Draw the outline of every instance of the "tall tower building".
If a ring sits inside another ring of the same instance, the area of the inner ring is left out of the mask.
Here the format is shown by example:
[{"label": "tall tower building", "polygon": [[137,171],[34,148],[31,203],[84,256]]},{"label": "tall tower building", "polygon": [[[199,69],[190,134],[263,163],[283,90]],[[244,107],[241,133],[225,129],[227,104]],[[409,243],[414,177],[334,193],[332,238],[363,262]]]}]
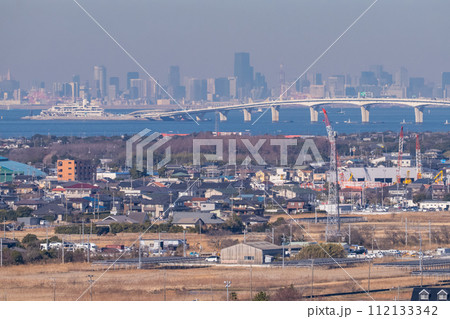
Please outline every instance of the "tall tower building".
[{"label": "tall tower building", "polygon": [[180,86],[180,71],[179,66],[170,66],[169,71],[168,82],[168,86],[173,88],[174,89],[179,86]]},{"label": "tall tower building", "polygon": [[106,96],[107,92],[106,87],[107,87],[106,80],[106,68],[103,66],[94,66],[94,85],[96,92],[96,97],[98,98],[102,98]]},{"label": "tall tower building", "polygon": [[443,96],[444,98],[448,98],[450,95],[450,72],[443,72],[442,75],[442,84]]},{"label": "tall tower building", "polygon": [[236,86],[237,84],[238,94],[240,98],[248,96],[253,86],[253,69],[250,65],[250,57],[249,53],[244,52],[235,53],[234,62],[234,75],[237,80]]},{"label": "tall tower building", "polygon": [[131,98],[147,98],[147,81],[143,79],[130,79],[130,92]]},{"label": "tall tower building", "polygon": [[128,72],[127,75],[127,89],[130,89],[131,85],[130,84],[131,79],[138,79],[139,77],[139,72]]},{"label": "tall tower building", "polygon": [[407,87],[409,83],[409,80],[407,68],[401,67],[399,71],[397,71],[394,75],[394,84],[401,87]]},{"label": "tall tower building", "polygon": [[97,99],[98,98],[102,98],[106,93],[106,68],[103,66],[94,66],[94,87]]},{"label": "tall tower building", "polygon": [[73,75],[72,80],[72,82],[77,83],[79,86],[81,82],[80,81],[80,75]]},{"label": "tall tower building", "polygon": [[108,92],[108,98],[110,99],[116,99],[119,93],[119,78],[117,77],[110,77],[109,81]]}]

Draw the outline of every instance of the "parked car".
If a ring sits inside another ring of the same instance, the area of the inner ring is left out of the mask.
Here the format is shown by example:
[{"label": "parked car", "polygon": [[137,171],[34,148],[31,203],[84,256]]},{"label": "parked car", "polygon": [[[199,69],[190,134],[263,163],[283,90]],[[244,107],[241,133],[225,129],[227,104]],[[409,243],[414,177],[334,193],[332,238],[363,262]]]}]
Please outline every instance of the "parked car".
[{"label": "parked car", "polygon": [[206,258],[205,261],[210,262],[219,262],[220,258],[219,256],[210,256]]}]

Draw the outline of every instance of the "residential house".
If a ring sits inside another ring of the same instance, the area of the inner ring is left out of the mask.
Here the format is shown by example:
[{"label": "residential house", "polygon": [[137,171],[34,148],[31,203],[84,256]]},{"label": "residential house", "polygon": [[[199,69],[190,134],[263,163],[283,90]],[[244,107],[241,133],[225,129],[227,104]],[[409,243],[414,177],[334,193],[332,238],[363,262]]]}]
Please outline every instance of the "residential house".
[{"label": "residential house", "polygon": [[100,221],[95,224],[98,226],[109,226],[114,223],[134,224],[139,224],[139,221],[133,219],[126,215],[111,215],[106,217]]},{"label": "residential house", "polygon": [[233,201],[232,202],[232,211],[235,213],[242,214],[246,214],[263,215],[264,211],[264,208],[263,203],[255,200],[235,200]]},{"label": "residential house", "polygon": [[64,186],[65,191],[66,190],[65,194],[66,198],[79,198],[90,197],[96,193],[98,191],[98,187],[87,183],[78,183],[68,186]]},{"label": "residential house", "polygon": [[448,287],[425,287],[427,288],[419,287],[414,287],[413,290],[411,297],[411,301],[449,301],[450,288]]},{"label": "residential house", "polygon": [[308,202],[302,199],[296,198],[292,199],[289,199],[287,202],[287,210],[289,214],[294,213],[294,214],[310,211],[311,209],[310,205],[308,205]]},{"label": "residential house", "polygon": [[46,204],[46,202],[41,200],[33,199],[29,199],[31,200],[21,200],[13,203],[13,209],[16,210],[20,207],[27,207],[33,209],[31,210],[36,210]]},{"label": "residential house", "polygon": [[218,217],[214,214],[208,213],[186,212],[174,212],[173,217],[172,224],[180,226],[184,228],[187,228],[207,225],[205,226],[219,225],[224,223],[224,220]]},{"label": "residential house", "polygon": [[53,203],[49,203],[42,206],[33,212],[32,214],[34,217],[43,218],[49,216],[57,220],[62,221],[64,217],[68,212],[68,210],[61,204]]}]

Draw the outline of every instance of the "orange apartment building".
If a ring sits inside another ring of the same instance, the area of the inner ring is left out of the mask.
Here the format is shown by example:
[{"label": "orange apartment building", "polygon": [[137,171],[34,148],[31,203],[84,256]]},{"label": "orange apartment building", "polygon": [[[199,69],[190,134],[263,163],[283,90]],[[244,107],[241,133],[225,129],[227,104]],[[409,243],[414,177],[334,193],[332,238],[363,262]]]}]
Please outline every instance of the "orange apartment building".
[{"label": "orange apartment building", "polygon": [[58,181],[92,181],[95,169],[92,165],[90,161],[76,160],[64,159],[66,160],[57,160],[57,177]]}]

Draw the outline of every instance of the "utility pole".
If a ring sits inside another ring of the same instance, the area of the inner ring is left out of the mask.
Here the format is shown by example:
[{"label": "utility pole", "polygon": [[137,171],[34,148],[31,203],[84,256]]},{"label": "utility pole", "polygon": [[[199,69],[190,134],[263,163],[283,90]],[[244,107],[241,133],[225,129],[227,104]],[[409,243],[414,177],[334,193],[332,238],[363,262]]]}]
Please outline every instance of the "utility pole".
[{"label": "utility pole", "polygon": [[406,248],[408,244],[408,224],[406,216],[405,218],[405,244]]},{"label": "utility pole", "polygon": [[349,241],[349,245],[351,245],[351,226],[349,223],[348,227]]},{"label": "utility pole", "polygon": [[275,239],[274,234],[274,229],[272,226],[272,244],[274,244],[274,237]]},{"label": "utility pole", "polygon": [[87,261],[89,264],[90,260],[90,235],[88,235],[88,239],[87,252]]},{"label": "utility pole", "polygon": [[368,293],[370,293],[370,288],[371,272],[371,266],[372,262],[370,261],[369,261],[369,265],[368,280]]},{"label": "utility pole", "polygon": [[282,266],[284,269],[285,263],[285,236],[283,232],[282,243]]},{"label": "utility pole", "polygon": [[53,301],[56,301],[56,282],[54,277],[52,278],[53,282]]},{"label": "utility pole", "polygon": [[158,232],[158,256],[161,256],[161,234],[162,233]]},{"label": "utility pole", "polygon": [[290,229],[289,244],[289,256],[291,256],[292,239],[292,224],[290,223],[289,225]]},{"label": "utility pole", "polygon": [[92,235],[92,221],[91,219],[90,228],[90,232],[88,236],[88,248],[87,261],[89,264],[90,260],[90,253],[91,247],[90,238]]},{"label": "utility pole", "polygon": [[253,293],[252,278],[252,265],[250,265],[250,300],[253,300]]},{"label": "utility pole", "polygon": [[94,281],[92,278],[93,278],[93,275],[86,275],[89,277],[88,281],[90,285],[90,301],[93,301],[92,292],[92,288]]},{"label": "utility pole", "polygon": [[164,269],[164,301],[166,301],[166,269]]},{"label": "utility pole", "polygon": [[[138,255],[138,269],[141,269],[141,265],[142,267],[141,262],[141,241],[142,237],[140,236],[139,235],[139,240]],[[160,245],[158,241],[158,246]]]},{"label": "utility pole", "polygon": [[183,230],[183,257],[186,257],[186,232],[187,231]]},{"label": "utility pole", "polygon": [[0,267],[3,267],[3,238],[0,238]]},{"label": "utility pole", "polygon": [[227,301],[229,301],[229,288],[231,285],[231,281],[224,281],[225,287],[226,287],[227,295]]},{"label": "utility pole", "polygon": [[62,236],[62,264],[64,264],[65,260],[64,255],[64,251],[65,245],[64,240],[64,236]]},{"label": "utility pole", "polygon": [[429,248],[431,249],[431,219],[429,222],[429,245],[430,247]]},{"label": "utility pole", "polygon": [[84,219],[82,219],[82,243],[84,246],[85,242],[85,238],[84,225]]},{"label": "utility pole", "polygon": [[311,300],[313,299],[314,287],[314,259],[311,259]]},{"label": "utility pole", "polygon": [[372,231],[372,248],[371,246],[372,250],[372,254],[373,253],[374,245],[374,240],[375,230],[375,226],[373,226]]},{"label": "utility pole", "polygon": [[423,287],[423,260],[422,243],[422,235],[421,230],[419,225],[419,229],[420,247],[419,251],[420,265],[421,278],[421,282],[420,286]]}]

